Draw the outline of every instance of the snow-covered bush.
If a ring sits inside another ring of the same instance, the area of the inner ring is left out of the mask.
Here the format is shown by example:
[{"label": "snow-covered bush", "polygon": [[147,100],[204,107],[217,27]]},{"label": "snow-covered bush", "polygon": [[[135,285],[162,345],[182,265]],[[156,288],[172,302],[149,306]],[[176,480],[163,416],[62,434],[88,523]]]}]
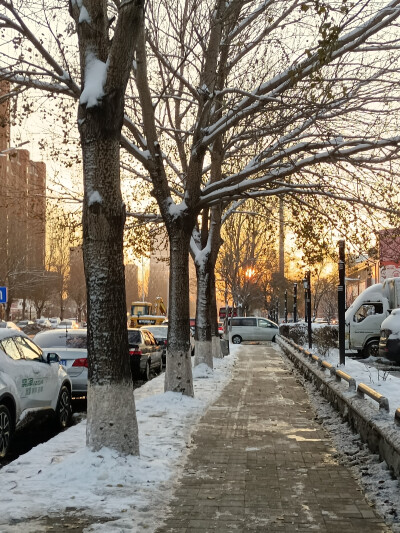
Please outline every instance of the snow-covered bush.
[{"label": "snow-covered bush", "polygon": [[319,354],[323,356],[328,355],[331,348],[337,348],[338,342],[338,330],[337,326],[332,326],[328,325],[313,330],[313,342]]},{"label": "snow-covered bush", "polygon": [[280,335],[281,335],[292,340],[297,344],[302,345],[306,342],[306,337],[307,333],[306,324],[304,323],[297,323],[293,324],[284,324],[280,325],[279,329]]}]

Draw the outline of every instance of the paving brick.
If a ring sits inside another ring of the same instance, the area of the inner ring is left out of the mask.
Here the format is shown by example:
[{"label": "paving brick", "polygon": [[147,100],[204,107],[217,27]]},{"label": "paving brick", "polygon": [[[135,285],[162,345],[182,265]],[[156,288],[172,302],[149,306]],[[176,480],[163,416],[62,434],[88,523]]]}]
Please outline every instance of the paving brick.
[{"label": "paving brick", "polygon": [[[181,532],[180,525],[187,522],[187,533],[226,532],[292,533],[296,531],[316,531],[320,533],[334,533],[349,531],[356,533],[383,533],[391,530],[369,505],[350,471],[338,463],[335,449],[328,435],[317,421],[303,387],[297,382],[280,353],[270,346],[242,346],[232,380],[201,420],[192,437],[194,445],[187,458],[187,469],[178,481],[175,496],[169,506],[175,520],[180,517],[182,521],[175,522],[175,531],[170,518],[166,518],[164,527],[158,529],[156,533]],[[191,493],[186,495],[189,477]],[[191,505],[182,505],[187,497]],[[197,490],[197,501],[193,501],[193,495]]]}]

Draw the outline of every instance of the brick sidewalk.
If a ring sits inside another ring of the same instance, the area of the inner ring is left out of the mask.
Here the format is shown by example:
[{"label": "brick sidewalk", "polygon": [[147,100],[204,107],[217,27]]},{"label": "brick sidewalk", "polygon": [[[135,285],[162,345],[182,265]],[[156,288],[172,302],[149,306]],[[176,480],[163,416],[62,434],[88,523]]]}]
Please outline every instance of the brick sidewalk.
[{"label": "brick sidewalk", "polygon": [[163,526],[156,533],[255,532],[264,533],[304,531],[365,533],[391,531],[370,506],[350,472],[335,460],[335,451],[328,435],[314,419],[314,414],[305,391],[285,365],[279,352],[268,346],[242,346],[233,378],[220,397],[209,409],[199,424],[193,437],[193,446],[186,463],[183,474],[179,480]]}]

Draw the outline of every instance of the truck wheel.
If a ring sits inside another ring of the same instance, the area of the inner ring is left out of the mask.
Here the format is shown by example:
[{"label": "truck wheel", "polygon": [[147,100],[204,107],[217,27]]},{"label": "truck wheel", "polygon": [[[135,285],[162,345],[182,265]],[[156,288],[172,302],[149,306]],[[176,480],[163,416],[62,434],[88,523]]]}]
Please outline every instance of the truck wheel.
[{"label": "truck wheel", "polygon": [[378,357],[379,353],[379,341],[377,340],[373,340],[368,343],[364,349],[364,354],[367,358],[370,357]]}]

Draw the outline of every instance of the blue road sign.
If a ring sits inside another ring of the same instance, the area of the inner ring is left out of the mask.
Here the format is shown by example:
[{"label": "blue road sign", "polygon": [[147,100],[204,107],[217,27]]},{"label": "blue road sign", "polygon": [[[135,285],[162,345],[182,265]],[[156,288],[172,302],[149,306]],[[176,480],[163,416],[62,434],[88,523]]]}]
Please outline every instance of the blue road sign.
[{"label": "blue road sign", "polygon": [[2,304],[7,303],[7,287],[0,287],[0,304]]}]

